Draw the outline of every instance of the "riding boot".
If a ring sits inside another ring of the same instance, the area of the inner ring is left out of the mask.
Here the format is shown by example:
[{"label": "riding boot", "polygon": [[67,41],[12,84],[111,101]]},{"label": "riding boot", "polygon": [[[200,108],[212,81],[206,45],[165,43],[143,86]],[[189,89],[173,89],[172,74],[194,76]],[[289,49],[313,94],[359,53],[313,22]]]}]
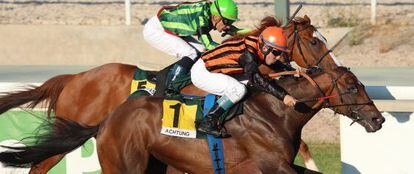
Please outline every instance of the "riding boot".
[{"label": "riding boot", "polygon": [[213,135],[217,138],[227,138],[232,136],[226,132],[226,130],[220,121],[220,118],[233,104],[227,97],[223,96],[217,102],[211,109],[207,115],[197,124],[197,130],[204,133]]},{"label": "riding boot", "polygon": [[187,57],[183,57],[183,58],[174,64],[167,75],[166,80],[166,86],[165,95],[167,96],[171,96],[178,93],[180,92],[174,89],[173,82],[175,80],[180,76],[187,74],[194,63],[194,62],[191,58]]}]

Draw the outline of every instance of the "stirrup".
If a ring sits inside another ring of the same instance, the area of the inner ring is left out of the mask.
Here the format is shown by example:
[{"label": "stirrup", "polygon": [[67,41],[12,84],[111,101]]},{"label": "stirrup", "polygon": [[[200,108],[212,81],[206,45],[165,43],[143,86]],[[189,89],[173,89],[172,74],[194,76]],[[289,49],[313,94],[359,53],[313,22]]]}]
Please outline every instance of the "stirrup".
[{"label": "stirrup", "polygon": [[172,88],[167,87],[164,92],[164,94],[166,97],[170,97],[179,94]]},{"label": "stirrup", "polygon": [[[209,118],[204,118],[201,120],[195,121],[195,126],[198,131],[205,133],[211,132],[211,129],[215,129],[214,126],[214,121],[212,120],[206,120]],[[207,126],[204,124],[211,124],[211,126]]]},{"label": "stirrup", "polygon": [[197,131],[207,134],[213,135],[216,138],[227,138],[231,137],[231,135],[227,133],[227,131],[225,127],[219,126],[213,126],[208,128],[204,127],[205,126],[200,127],[201,121],[197,123],[196,122]]},{"label": "stirrup", "polygon": [[224,126],[223,124],[223,126],[219,126],[219,134],[215,135],[216,138],[228,138],[232,137],[231,134],[228,133],[226,128]]},{"label": "stirrup", "polygon": [[[216,130],[205,132],[204,133],[212,135],[216,138],[229,138],[232,136],[224,129],[219,129],[221,130]],[[201,132],[203,132],[202,130]]]}]

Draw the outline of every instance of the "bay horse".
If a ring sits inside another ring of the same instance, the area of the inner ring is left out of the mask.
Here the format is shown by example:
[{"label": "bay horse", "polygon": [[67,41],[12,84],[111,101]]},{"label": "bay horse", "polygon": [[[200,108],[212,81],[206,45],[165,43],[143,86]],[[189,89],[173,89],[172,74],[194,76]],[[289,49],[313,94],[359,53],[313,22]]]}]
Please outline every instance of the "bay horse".
[{"label": "bay horse", "polygon": [[[243,114],[228,121],[225,126],[233,138],[223,139],[226,172],[240,174],[293,174],[298,172],[294,169],[293,161],[298,151],[302,129],[309,120],[324,106],[350,118],[364,127],[367,132],[374,132],[381,129],[384,118],[368,96],[363,85],[349,69],[344,67],[338,67],[329,71],[314,72],[310,75],[311,81],[304,78],[293,78],[285,79],[278,83],[291,95],[303,102],[298,104],[293,108],[285,105],[269,93],[259,92],[251,93],[243,103],[244,109]],[[163,162],[185,172],[196,174],[213,173],[213,167],[211,163],[208,148],[205,140],[189,139],[167,136],[160,133],[162,123],[163,103],[164,97],[141,97],[129,100],[122,104],[106,118],[104,122],[97,126],[87,126],[58,117],[56,125],[50,124],[54,131],[37,139],[43,140],[38,144],[33,146],[12,148],[18,152],[6,152],[0,153],[0,161],[8,165],[18,166],[35,164],[54,155],[64,153],[80,146],[92,136],[97,136],[97,147],[99,160],[104,174],[142,174],[146,170],[149,156],[152,155]]]},{"label": "bay horse", "polygon": [[[43,101],[49,101],[48,108],[48,117],[53,111],[57,116],[87,125],[96,125],[102,122],[105,116],[126,100],[130,92],[130,86],[136,66],[112,63],[101,66],[88,71],[77,74],[62,75],[51,78],[39,87],[31,87],[26,90],[8,93],[0,97],[0,114],[5,112],[10,109],[28,103],[30,108]],[[325,42],[314,34],[318,31],[312,26],[309,18],[306,16],[303,18],[297,18],[284,28],[285,33],[288,38],[289,50],[292,50],[290,58],[300,66],[307,68],[311,66],[318,66],[317,62],[323,55],[324,61],[320,61],[320,67],[327,69],[337,66],[336,65],[332,55],[325,55],[328,51]],[[66,154],[61,154],[46,160],[33,168],[30,173],[45,173],[59,161]],[[257,35],[268,26],[279,25],[276,19],[272,17],[266,17],[261,22],[261,26],[256,30],[248,35]],[[306,144],[302,143],[301,153],[308,156]],[[305,158],[305,162],[309,158]]]}]

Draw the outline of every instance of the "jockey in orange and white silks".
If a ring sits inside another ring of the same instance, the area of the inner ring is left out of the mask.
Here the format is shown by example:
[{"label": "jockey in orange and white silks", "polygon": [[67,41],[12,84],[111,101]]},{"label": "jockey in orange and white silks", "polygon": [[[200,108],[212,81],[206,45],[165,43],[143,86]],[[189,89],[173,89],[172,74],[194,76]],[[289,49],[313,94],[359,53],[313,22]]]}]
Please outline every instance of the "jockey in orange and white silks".
[{"label": "jockey in orange and white silks", "polygon": [[[204,1],[182,3],[175,6],[165,6],[160,9],[157,15],[153,17],[145,24],[143,34],[146,41],[152,46],[170,55],[178,57],[180,60],[174,65],[169,74],[166,81],[167,87],[168,90],[172,90],[171,82],[179,75],[186,74],[200,54],[200,52],[211,49],[219,44],[213,41],[209,33],[213,29],[222,32],[236,32],[240,30],[233,26],[232,23],[238,20],[238,9],[236,3],[232,0],[215,0],[214,2]],[[198,40],[195,39],[191,36],[197,36]]]},{"label": "jockey in orange and white silks", "polygon": [[291,96],[281,87],[274,83],[271,84],[267,79],[261,76],[258,69],[258,65],[263,64],[270,65],[274,63],[279,59],[281,54],[287,51],[286,39],[282,32],[282,29],[278,27],[268,27],[257,37],[249,36],[239,40],[227,42],[215,48],[204,53],[191,69],[191,78],[194,85],[199,88],[210,93],[222,96],[213,107],[207,115],[197,126],[199,131],[214,135],[217,137],[227,137],[229,136],[224,129],[220,129],[218,121],[220,116],[238,101],[240,101],[247,92],[244,79],[238,80],[232,77],[238,74],[247,74],[249,82],[257,86],[281,100],[287,105],[292,106],[296,104],[296,99]]}]

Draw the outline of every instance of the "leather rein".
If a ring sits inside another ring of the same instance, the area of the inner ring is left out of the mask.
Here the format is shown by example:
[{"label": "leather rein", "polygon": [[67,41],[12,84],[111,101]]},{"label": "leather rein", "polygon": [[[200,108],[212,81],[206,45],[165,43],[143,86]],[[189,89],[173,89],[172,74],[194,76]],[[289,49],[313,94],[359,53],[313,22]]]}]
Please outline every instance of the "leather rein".
[{"label": "leather rein", "polygon": [[[313,86],[319,90],[321,97],[312,98],[308,99],[302,99],[297,102],[307,103],[308,102],[317,102],[310,108],[317,109],[321,107],[324,108],[329,108],[333,109],[337,113],[339,113],[337,107],[346,106],[358,106],[358,108],[354,109],[349,108],[347,112],[343,114],[350,116],[353,121],[351,125],[356,122],[362,120],[361,115],[359,111],[366,106],[373,105],[373,101],[369,100],[368,102],[362,103],[345,103],[343,97],[345,95],[353,94],[357,94],[358,92],[357,88],[348,89],[343,93],[339,88],[337,82],[345,73],[343,73],[339,76],[335,78],[330,74],[328,73],[332,80],[332,85],[333,87],[326,96],[321,88],[307,73],[299,71],[283,71],[285,72],[273,73],[269,74],[269,77],[276,78],[285,75],[292,75],[301,76],[307,79],[311,84]],[[333,98],[339,97],[342,104],[334,105],[329,104],[329,99]],[[336,90],[336,94],[332,93]]]}]

